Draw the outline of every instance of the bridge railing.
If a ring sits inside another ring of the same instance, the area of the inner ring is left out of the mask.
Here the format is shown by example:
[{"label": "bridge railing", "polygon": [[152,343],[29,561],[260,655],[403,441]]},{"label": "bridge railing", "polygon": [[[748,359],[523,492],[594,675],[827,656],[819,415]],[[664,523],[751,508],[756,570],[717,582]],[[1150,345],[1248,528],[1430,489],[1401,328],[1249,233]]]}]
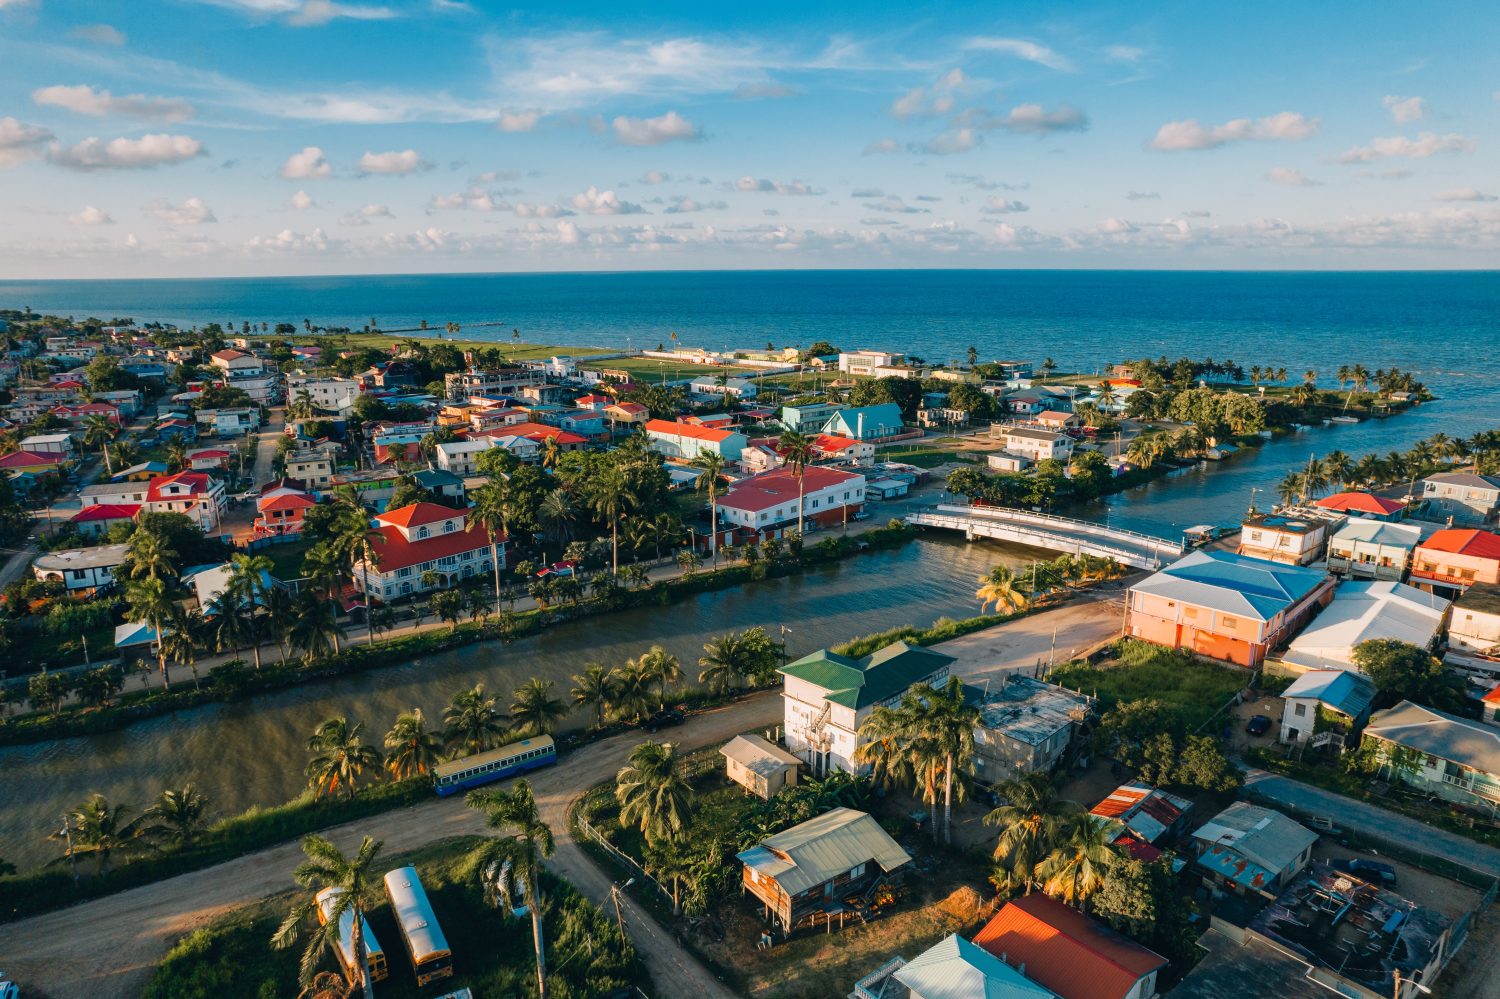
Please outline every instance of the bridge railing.
[{"label": "bridge railing", "polygon": [[1062,534],[1056,528],[1050,529],[1017,519],[1003,518],[974,518],[958,514],[928,511],[910,513],[907,518],[909,522],[922,526],[950,528],[965,531],[989,529],[1052,539],[1056,545],[1043,545],[1065,551],[1089,549],[1091,553],[1113,556],[1128,564],[1149,568],[1160,564],[1165,553],[1158,546],[1146,545],[1131,550],[1111,543],[1109,534],[1090,534],[1084,538]]},{"label": "bridge railing", "polygon": [[1114,536],[1135,538],[1153,546],[1162,546],[1181,553],[1183,544],[1138,532],[1113,527],[1109,525],[1063,517],[1057,515],[1005,507],[975,506],[962,506],[954,504],[939,504],[933,509],[968,516],[991,516],[995,519],[1026,520],[1035,522],[1050,523]]}]

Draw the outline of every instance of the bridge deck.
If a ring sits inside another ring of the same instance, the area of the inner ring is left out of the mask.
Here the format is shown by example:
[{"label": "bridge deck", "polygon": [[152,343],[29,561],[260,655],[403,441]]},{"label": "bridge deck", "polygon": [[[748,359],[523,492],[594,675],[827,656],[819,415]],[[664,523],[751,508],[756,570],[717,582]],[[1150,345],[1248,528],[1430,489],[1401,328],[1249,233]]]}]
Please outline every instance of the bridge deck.
[{"label": "bridge deck", "polygon": [[1157,568],[1173,561],[1184,552],[1180,543],[1090,522],[1006,508],[939,505],[910,513],[906,519],[915,525],[961,530],[968,538],[987,537],[1015,542],[1067,553],[1111,557],[1136,568]]}]

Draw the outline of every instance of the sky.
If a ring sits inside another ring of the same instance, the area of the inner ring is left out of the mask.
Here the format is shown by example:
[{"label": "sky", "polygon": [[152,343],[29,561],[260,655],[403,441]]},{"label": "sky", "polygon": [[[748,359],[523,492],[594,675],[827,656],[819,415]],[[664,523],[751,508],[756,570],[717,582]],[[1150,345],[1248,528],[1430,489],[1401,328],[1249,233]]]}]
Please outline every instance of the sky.
[{"label": "sky", "polygon": [[1490,2],[1432,4],[1000,3],[849,4],[555,3],[526,8],[469,0],[0,0],[0,277],[50,278],[734,268],[1001,267],[1343,269],[1500,267],[1500,9]]}]

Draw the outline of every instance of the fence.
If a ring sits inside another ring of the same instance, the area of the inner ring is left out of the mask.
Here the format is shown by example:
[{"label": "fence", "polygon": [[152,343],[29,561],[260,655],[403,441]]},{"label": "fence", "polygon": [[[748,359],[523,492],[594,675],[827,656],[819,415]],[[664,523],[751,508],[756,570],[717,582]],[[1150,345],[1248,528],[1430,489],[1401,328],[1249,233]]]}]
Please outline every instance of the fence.
[{"label": "fence", "polygon": [[674,904],[672,893],[653,877],[647,873],[641,865],[631,857],[616,847],[581,814],[576,816],[576,822],[579,830],[586,838],[600,847],[616,861],[640,878],[654,886],[668,905]]}]

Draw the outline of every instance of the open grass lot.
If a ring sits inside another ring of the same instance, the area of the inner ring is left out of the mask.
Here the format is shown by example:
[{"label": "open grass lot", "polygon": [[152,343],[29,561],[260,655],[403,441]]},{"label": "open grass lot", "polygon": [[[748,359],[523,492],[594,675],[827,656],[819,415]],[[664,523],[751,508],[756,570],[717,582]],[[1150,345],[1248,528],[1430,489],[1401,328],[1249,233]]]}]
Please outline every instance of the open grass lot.
[{"label": "open grass lot", "polygon": [[312,546],[311,541],[295,541],[271,545],[253,553],[270,558],[274,565],[270,571],[272,576],[279,580],[286,581],[303,577],[302,567],[303,559]]},{"label": "open grass lot", "polygon": [[1069,688],[1098,696],[1105,709],[1124,702],[1147,698],[1163,701],[1179,712],[1189,733],[1195,731],[1213,717],[1232,696],[1248,685],[1250,675],[1241,670],[1214,664],[1184,653],[1126,639],[1117,646],[1117,657],[1095,666],[1075,662],[1056,667],[1050,679]]},{"label": "open grass lot", "polygon": [[[467,986],[481,997],[521,997],[535,994],[535,969],[529,921],[514,920],[484,905],[476,880],[474,849],[481,841],[474,836],[440,841],[412,854],[377,858],[377,875],[408,863],[416,865],[454,957],[454,977],[421,989],[417,988],[390,910],[378,888],[367,901],[370,925],[386,956],[391,976],[375,988],[382,999],[413,999]],[[296,895],[290,892],[242,909],[183,938],[163,960],[143,994],[148,999],[283,999],[299,994],[296,978],[301,945],[286,951],[271,950],[268,940]],[[572,999],[588,999],[643,980],[632,952],[621,958],[623,943],[614,924],[566,884],[550,877],[545,880],[550,995]]]},{"label": "open grass lot", "polygon": [[598,346],[543,344],[511,341],[507,332],[497,326],[494,339],[438,338],[435,330],[424,333],[390,333],[310,334],[302,332],[282,337],[272,334],[259,334],[251,336],[251,340],[272,341],[286,341],[293,345],[310,345],[335,350],[347,347],[370,347],[386,349],[394,342],[411,339],[430,345],[446,343],[460,350],[500,348],[506,357],[515,360],[540,359],[558,355],[567,355],[576,357],[613,352],[614,348]]},{"label": "open grass lot", "polygon": [[707,375],[713,377],[726,373],[736,378],[754,374],[761,369],[741,366],[716,366],[695,364],[682,361],[671,361],[640,357],[611,358],[600,363],[603,367],[626,371],[636,380],[651,381],[689,379]]}]

